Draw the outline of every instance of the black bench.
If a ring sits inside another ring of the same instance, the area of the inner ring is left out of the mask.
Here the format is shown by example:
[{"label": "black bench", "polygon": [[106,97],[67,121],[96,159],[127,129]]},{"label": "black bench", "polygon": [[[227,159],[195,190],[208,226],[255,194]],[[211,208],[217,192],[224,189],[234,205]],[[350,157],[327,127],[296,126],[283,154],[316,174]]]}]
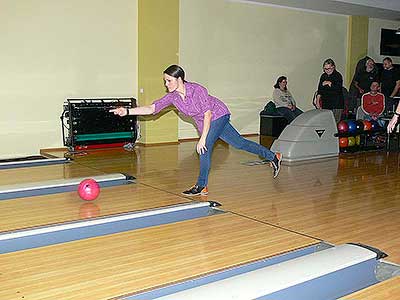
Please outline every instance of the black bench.
[{"label": "black bench", "polygon": [[278,115],[272,115],[260,114],[260,135],[276,137],[280,137],[279,136],[288,123],[286,119],[282,116]]}]

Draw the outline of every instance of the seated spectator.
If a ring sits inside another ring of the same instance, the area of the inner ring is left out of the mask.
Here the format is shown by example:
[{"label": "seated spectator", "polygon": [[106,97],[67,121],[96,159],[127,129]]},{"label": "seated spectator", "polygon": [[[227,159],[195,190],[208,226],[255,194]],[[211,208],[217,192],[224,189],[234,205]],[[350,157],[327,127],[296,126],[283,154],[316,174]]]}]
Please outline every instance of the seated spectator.
[{"label": "seated spectator", "polygon": [[296,107],[296,102],[289,90],[287,88],[287,78],[284,76],[280,76],[277,80],[276,84],[274,86],[273,96],[273,100],[279,113],[288,120],[288,124],[294,120],[297,116],[304,112]]},{"label": "seated spectator", "polygon": [[314,104],[317,108],[322,109],[327,109],[332,110],[334,116],[337,123],[341,120],[341,116],[344,108],[343,85],[343,78],[341,74],[336,70],[335,62],[330,58],[325,60],[323,64],[323,73],[321,76],[319,81],[317,94],[314,100]]},{"label": "seated spectator", "polygon": [[355,74],[354,79],[354,85],[356,88],[358,92],[357,98],[361,97],[364,94],[370,91],[370,87],[371,85],[374,81],[378,81],[378,71],[375,64],[374,60],[370,58],[369,57],[366,61],[364,68],[362,68],[359,72]]},{"label": "seated spectator", "polygon": [[361,100],[361,108],[364,115],[359,118],[366,120],[373,120],[377,121],[382,128],[385,124],[385,122],[379,118],[383,116],[385,108],[385,96],[379,92],[380,87],[378,82],[374,81],[370,87],[370,92],[363,94]]}]

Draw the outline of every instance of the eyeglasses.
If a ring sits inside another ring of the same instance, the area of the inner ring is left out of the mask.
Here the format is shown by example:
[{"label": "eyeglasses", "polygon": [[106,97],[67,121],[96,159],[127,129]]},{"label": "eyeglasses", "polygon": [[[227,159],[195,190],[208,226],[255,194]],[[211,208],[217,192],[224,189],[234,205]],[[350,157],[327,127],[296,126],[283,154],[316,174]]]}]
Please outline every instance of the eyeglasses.
[{"label": "eyeglasses", "polygon": [[335,67],[330,67],[328,68],[323,68],[324,72],[325,71],[333,70],[334,68]]}]

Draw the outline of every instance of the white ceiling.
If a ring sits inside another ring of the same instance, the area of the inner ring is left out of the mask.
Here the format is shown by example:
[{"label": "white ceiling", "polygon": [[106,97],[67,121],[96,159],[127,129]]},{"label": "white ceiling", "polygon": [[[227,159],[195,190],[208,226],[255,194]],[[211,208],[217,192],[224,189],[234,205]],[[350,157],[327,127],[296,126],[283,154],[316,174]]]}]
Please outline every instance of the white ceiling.
[{"label": "white ceiling", "polygon": [[250,2],[254,3],[284,7],[290,7],[305,10],[315,11],[346,15],[355,15],[366,16],[375,18],[400,21],[400,0],[322,0],[232,0],[230,1],[243,2]]},{"label": "white ceiling", "polygon": [[355,4],[362,5],[379,8],[397,11],[400,12],[400,0],[337,0],[340,2],[345,2]]}]

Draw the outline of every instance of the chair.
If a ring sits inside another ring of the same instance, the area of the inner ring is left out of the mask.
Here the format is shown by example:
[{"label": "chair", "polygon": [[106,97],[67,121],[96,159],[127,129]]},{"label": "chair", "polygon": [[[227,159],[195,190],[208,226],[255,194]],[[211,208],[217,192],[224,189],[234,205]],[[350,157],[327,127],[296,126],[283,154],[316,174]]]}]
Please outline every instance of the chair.
[{"label": "chair", "polygon": [[361,106],[359,106],[356,111],[356,119],[358,120],[362,119],[360,120],[363,120],[365,116],[366,115]]}]

